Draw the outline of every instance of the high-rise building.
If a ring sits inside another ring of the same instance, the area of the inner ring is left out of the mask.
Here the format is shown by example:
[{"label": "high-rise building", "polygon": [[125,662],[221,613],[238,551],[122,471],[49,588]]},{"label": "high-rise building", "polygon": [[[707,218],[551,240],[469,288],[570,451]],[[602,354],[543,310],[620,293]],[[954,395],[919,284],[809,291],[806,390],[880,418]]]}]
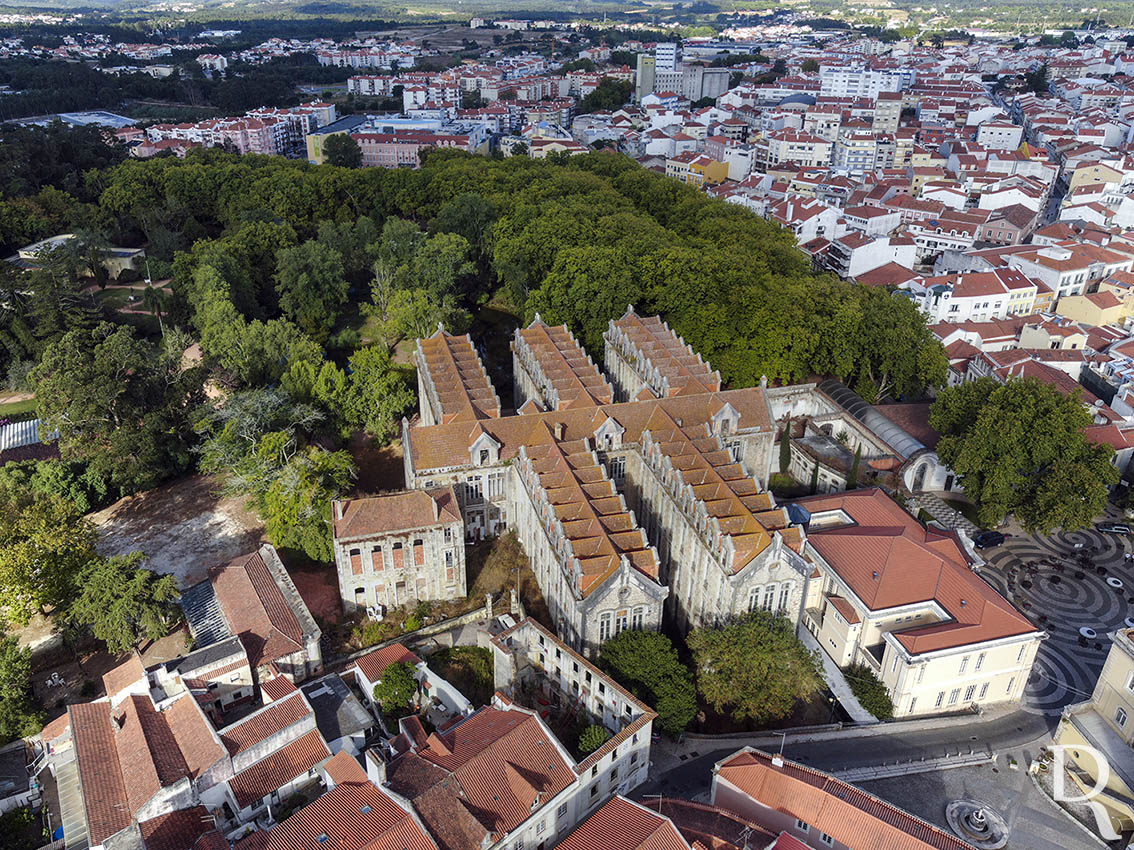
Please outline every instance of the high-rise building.
[{"label": "high-rise building", "polygon": [[654,56],[657,68],[660,70],[667,70],[672,71],[677,70],[677,60],[678,48],[676,43],[658,43],[655,47],[655,52]]},{"label": "high-rise building", "polygon": [[635,83],[635,100],[640,102],[642,97],[655,91],[655,77],[656,63],[655,58],[646,54],[638,54],[637,59]]}]

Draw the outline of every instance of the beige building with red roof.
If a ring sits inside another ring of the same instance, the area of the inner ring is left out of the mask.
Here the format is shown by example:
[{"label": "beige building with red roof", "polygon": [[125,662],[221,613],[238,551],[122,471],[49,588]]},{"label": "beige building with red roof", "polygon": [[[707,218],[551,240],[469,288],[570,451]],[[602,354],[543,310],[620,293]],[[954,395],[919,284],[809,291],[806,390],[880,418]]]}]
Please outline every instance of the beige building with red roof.
[{"label": "beige building with red roof", "polygon": [[976,850],[970,843],[829,774],[750,748],[746,747],[714,765],[711,802],[714,806],[737,814],[781,836],[785,833],[793,840],[775,847],[796,847],[795,841],[816,850]]},{"label": "beige building with red roof", "polygon": [[415,490],[357,499],[337,500],[332,503],[333,551],[344,610],[368,609],[373,617],[376,610],[427,601],[463,598],[466,593],[464,523],[453,486],[425,490]]},{"label": "beige building with red roof", "polygon": [[957,535],[922,525],[880,489],[866,489],[806,498],[797,503],[811,514],[806,526],[808,549],[819,575],[808,585],[803,623],[838,665],[864,664],[880,678],[890,693],[896,716],[925,715],[1021,700],[1039,644],[1047,636],[974,571],[975,562]]}]

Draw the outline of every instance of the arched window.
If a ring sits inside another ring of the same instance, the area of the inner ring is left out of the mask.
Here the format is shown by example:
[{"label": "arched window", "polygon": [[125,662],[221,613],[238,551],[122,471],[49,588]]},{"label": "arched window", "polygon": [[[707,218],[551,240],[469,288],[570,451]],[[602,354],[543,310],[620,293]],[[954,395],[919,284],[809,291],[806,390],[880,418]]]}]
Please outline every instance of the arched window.
[{"label": "arched window", "polygon": [[612,626],[612,616],[611,612],[603,612],[599,618],[599,635],[600,643],[610,639]]}]

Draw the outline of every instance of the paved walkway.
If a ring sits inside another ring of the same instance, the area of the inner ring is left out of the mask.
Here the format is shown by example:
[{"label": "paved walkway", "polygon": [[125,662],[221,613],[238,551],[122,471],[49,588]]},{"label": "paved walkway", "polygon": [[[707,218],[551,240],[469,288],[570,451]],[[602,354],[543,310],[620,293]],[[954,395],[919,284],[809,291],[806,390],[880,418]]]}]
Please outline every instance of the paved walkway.
[{"label": "paved walkway", "polygon": [[856,723],[865,724],[877,723],[878,719],[865,709],[854,694],[842,671],[810,632],[801,628],[798,633],[801,640],[809,649],[818,651],[823,664],[825,681],[838,701]]},{"label": "paved walkway", "polygon": [[[1108,633],[1126,626],[1128,618],[1134,618],[1134,563],[1123,556],[1132,548],[1126,538],[1090,530],[1055,533],[1049,536],[1031,535],[1019,528],[1001,546],[982,553],[987,563],[980,573],[989,583],[1019,606],[1034,623],[1048,633],[1049,637],[1041,644],[1024,699],[1024,709],[1055,717],[1068,704],[1089,698],[1110,647]],[[1098,637],[1084,646],[1079,643],[1080,628],[1086,626],[1096,631]]]},{"label": "paved walkway", "polygon": [[915,516],[919,508],[924,510],[945,528],[963,531],[970,539],[980,532],[979,528],[958,511],[950,506],[934,493],[922,492],[910,497],[907,502],[907,506]]}]

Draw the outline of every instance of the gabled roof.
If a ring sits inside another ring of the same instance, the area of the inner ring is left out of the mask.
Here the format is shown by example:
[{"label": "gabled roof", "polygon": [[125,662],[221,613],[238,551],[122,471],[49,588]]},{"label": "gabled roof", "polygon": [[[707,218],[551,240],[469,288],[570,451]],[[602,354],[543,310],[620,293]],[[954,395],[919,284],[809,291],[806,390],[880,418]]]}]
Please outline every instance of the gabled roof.
[{"label": "gabled roof", "polygon": [[440,422],[499,417],[501,412],[499,400],[479,356],[468,336],[453,336],[439,328],[433,336],[418,340],[415,361],[418,369],[425,373],[427,390],[440,407]]},{"label": "gabled roof", "polygon": [[[367,780],[361,768],[339,780],[335,788],[266,831],[261,830],[236,843],[236,850],[313,850],[324,846],[336,850],[436,850],[436,845],[414,817],[385,792]],[[344,755],[340,752],[327,767]]]},{"label": "gabled roof", "polygon": [[415,666],[422,662],[419,657],[399,642],[374,651],[353,660],[368,681],[372,683],[377,683],[386,669],[392,664],[400,662]]},{"label": "gabled roof", "polygon": [[560,850],[664,850],[690,850],[690,846],[669,819],[621,796],[616,796],[599,809],[577,828],[558,846]]},{"label": "gabled roof", "polygon": [[334,503],[333,533],[336,539],[362,539],[446,523],[461,522],[461,516],[453,486],[428,490],[414,490],[365,498],[341,500]]},{"label": "gabled roof", "polygon": [[260,709],[232,724],[219,730],[219,736],[230,756],[235,756],[250,749],[265,740],[291,726],[300,722],[313,713],[302,695],[297,690],[289,696],[269,703]]},{"label": "gabled roof", "polygon": [[566,325],[549,326],[542,322],[537,315],[528,327],[516,331],[513,349],[518,357],[529,357],[533,360],[537,379],[543,382],[540,391],[546,403],[558,409],[596,406],[613,402],[613,390],[609,383],[569,330]]},{"label": "gabled roof", "polygon": [[319,763],[330,758],[331,754],[319,732],[312,730],[284,747],[276,751],[237,774],[230,780],[229,787],[238,805],[243,809],[316,767]]},{"label": "gabled roof", "polygon": [[448,731],[430,734],[425,746],[391,760],[387,769],[389,788],[410,800],[442,850],[478,850],[487,837],[494,842],[532,815],[533,811],[570,785],[576,777],[570,761],[561,753],[554,739],[535,715],[519,708],[508,710],[484,707]]},{"label": "gabled roof", "polygon": [[801,499],[800,503],[813,515],[829,511],[842,511],[852,519],[851,524],[811,529],[807,538],[813,548],[847,585],[869,611],[881,611],[902,606],[934,601],[947,613],[949,619],[890,633],[911,655],[1037,632],[1035,626],[989,585],[971,571],[969,559],[954,533],[924,527],[878,487]]},{"label": "gabled roof", "polygon": [[786,760],[778,767],[772,764],[772,757],[765,753],[747,748],[717,764],[716,776],[732,785],[754,800],[774,811],[806,822],[812,828],[833,837],[841,845],[848,845],[858,850],[976,850],[971,844],[848,783],[814,769]]},{"label": "gabled roof", "polygon": [[[209,570],[209,581],[231,632],[239,637],[246,650],[252,668],[291,655],[304,648],[304,629],[291,605],[279,587],[276,574],[265,560],[270,558],[279,563],[273,547],[265,546],[256,552],[237,558],[225,565]],[[279,564],[283,580],[288,580],[286,573]],[[308,621],[311,617],[304,608],[303,613]]]}]

